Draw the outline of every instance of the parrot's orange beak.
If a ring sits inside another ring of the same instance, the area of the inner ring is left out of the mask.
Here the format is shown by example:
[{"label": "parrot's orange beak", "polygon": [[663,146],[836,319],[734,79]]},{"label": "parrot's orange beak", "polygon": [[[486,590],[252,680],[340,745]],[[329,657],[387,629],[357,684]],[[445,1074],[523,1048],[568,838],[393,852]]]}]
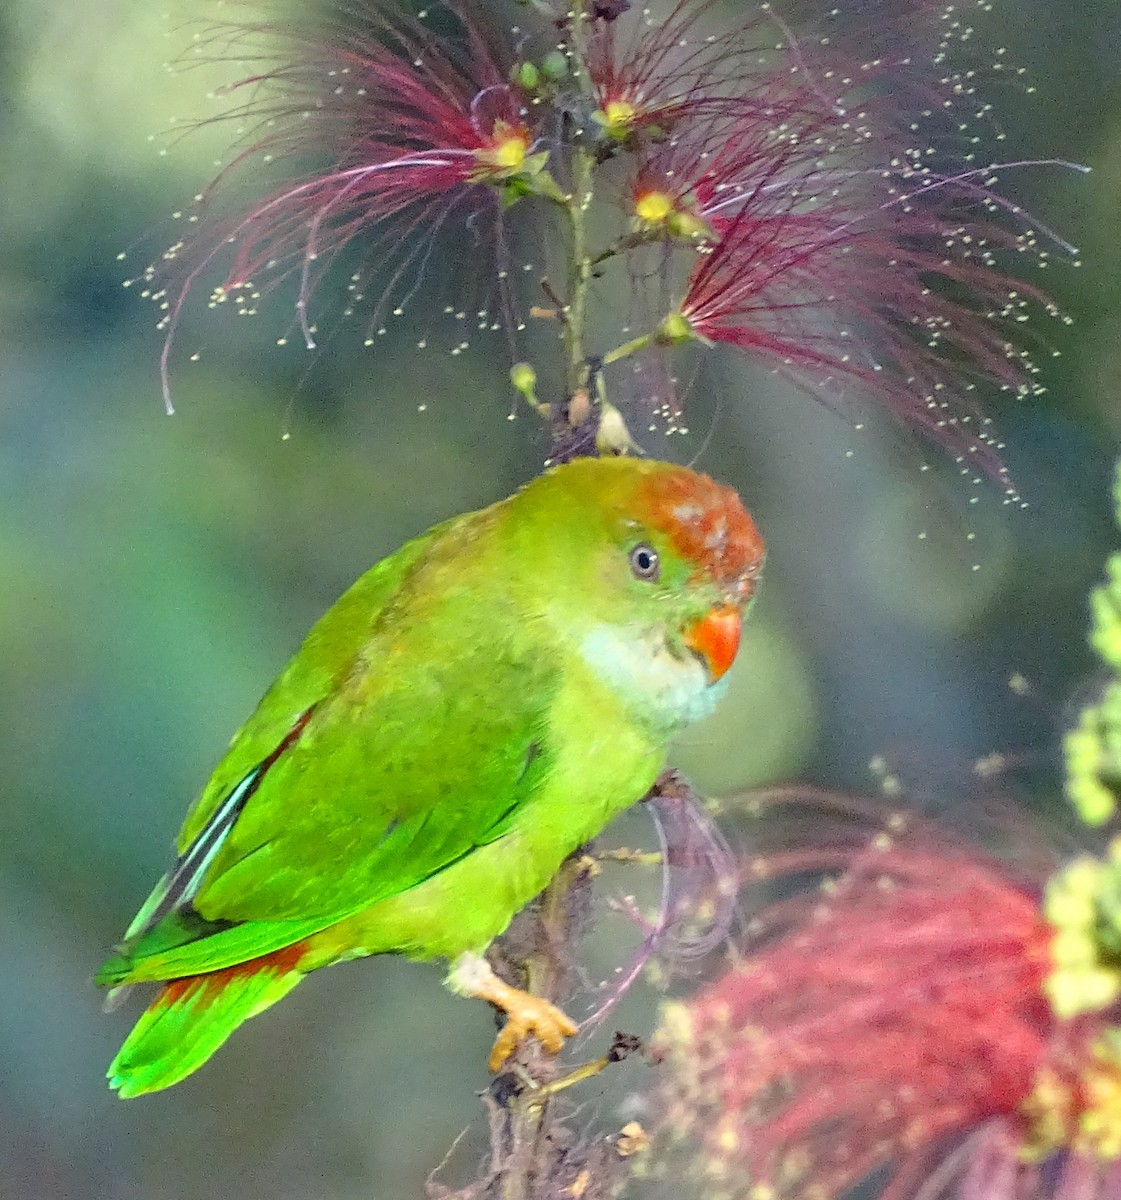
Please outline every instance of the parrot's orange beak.
[{"label": "parrot's orange beak", "polygon": [[740,611],[729,603],[715,608],[684,631],[684,644],[705,662],[712,682],[717,681],[728,671],[735,659],[740,641],[742,622]]}]

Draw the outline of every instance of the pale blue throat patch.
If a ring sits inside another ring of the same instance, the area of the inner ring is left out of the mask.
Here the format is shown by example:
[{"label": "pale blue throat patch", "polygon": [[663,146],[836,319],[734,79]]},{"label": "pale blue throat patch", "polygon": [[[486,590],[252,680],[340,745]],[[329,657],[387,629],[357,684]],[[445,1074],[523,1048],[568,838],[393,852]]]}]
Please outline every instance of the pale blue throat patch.
[{"label": "pale blue throat patch", "polygon": [[581,656],[591,670],[641,723],[671,731],[675,731],[710,714],[726,690],[725,679],[710,685],[705,667],[690,655],[681,659],[671,652],[662,634],[655,630],[637,631],[633,628],[599,624],[585,634],[580,643]]}]

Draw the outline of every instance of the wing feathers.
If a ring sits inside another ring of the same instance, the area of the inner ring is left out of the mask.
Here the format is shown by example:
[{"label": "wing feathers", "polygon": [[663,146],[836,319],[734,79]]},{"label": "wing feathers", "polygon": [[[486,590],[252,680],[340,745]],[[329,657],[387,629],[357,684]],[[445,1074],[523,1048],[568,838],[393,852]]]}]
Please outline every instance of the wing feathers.
[{"label": "wing feathers", "polygon": [[222,801],[194,840],[160,882],[126,933],[126,944],[153,929],[171,914],[185,911],[199,891],[207,871],[222,848],[246,804],[259,787],[269,769],[300,737],[314,710],[314,704],[302,713],[271,753],[244,776]]},{"label": "wing feathers", "polygon": [[148,925],[155,924],[171,911],[183,907],[196,895],[205,872],[224,843],[244,805],[259,783],[264,768],[262,764],[248,773],[219,807],[184,855],[178,859],[168,878],[164,896],[149,917]]},{"label": "wing feathers", "polygon": [[[107,984],[199,972],[265,953],[415,886],[506,831],[552,767],[547,715],[558,677],[554,653],[529,640],[522,615],[492,563],[432,536],[358,582],[320,622],[227,752],[179,834],[180,858],[148,902],[131,936],[102,978]],[[483,619],[503,631],[498,639],[475,632]]]}]

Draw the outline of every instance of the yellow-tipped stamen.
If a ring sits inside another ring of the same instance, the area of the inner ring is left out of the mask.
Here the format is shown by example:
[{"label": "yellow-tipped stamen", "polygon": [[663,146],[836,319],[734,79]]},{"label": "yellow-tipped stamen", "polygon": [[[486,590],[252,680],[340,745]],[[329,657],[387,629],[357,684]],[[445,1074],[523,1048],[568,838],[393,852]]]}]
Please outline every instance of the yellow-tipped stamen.
[{"label": "yellow-tipped stamen", "polygon": [[667,193],[659,191],[649,191],[639,196],[635,203],[635,217],[645,225],[665,225],[669,218],[676,210],[674,199]]},{"label": "yellow-tipped stamen", "polygon": [[605,132],[616,138],[624,138],[630,131],[643,110],[631,101],[619,99],[609,101],[593,115],[593,119],[604,128]]},{"label": "yellow-tipped stamen", "polygon": [[515,174],[524,166],[531,147],[531,139],[528,131],[500,120],[495,123],[488,145],[475,154],[482,173],[498,176],[507,176]]}]

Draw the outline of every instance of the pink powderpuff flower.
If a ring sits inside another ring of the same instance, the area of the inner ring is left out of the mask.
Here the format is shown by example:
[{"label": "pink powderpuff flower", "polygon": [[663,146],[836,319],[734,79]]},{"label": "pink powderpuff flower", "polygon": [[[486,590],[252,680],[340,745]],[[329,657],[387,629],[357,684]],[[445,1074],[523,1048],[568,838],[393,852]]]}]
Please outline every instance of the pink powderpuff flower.
[{"label": "pink powderpuff flower", "polygon": [[1047,266],[1053,248],[1074,251],[996,190],[1000,171],[1037,163],[976,165],[975,149],[956,159],[930,128],[959,106],[962,126],[985,117],[984,107],[953,74],[927,89],[913,60],[906,55],[858,62],[827,37],[812,49],[785,32],[784,52],[743,78],[734,96],[721,95],[706,107],[691,94],[667,137],[647,140],[630,186],[628,207],[638,232],[678,250],[668,271],[682,299],[658,333],[664,344],[693,340],[730,345],[792,377],[829,405],[850,411],[855,401],[876,399],[906,425],[920,430],[955,453],[964,473],[987,472],[1004,480],[1009,500],[1017,497],[1002,467],[1000,448],[975,396],[981,384],[1022,396],[1041,393],[1038,367],[1024,342],[1024,324],[1034,310],[1059,319],[1058,309],[1038,286],[1011,277],[1012,260]]},{"label": "pink powderpuff flower", "polygon": [[[368,327],[372,333],[391,305],[397,313],[419,287],[439,233],[452,222],[470,228],[472,241],[487,243],[502,257],[501,209],[527,193],[555,188],[544,169],[546,154],[536,152],[537,124],[499,54],[454,0],[443,0],[438,15],[458,25],[458,34],[429,32],[419,21],[391,20],[377,9],[308,31],[228,26],[216,32],[213,40],[230,39],[230,57],[243,58],[245,42],[290,48],[290,61],[266,66],[227,89],[249,98],[229,115],[254,132],[253,139],[198,198],[200,230],[188,243],[178,242],[143,274],[147,293],[162,306],[165,341],[161,362],[164,396],[170,412],[168,358],[183,308],[201,277],[219,261],[228,261],[224,277],[211,294],[211,306],[231,300],[241,312],[254,312],[259,298],[289,276],[298,276],[297,322],[308,348],[315,348],[312,296],[343,251],[361,234],[363,266],[350,277],[345,315],[363,300],[368,281],[382,289]],[[271,170],[277,161],[304,163],[311,157],[325,165],[288,178],[234,219],[213,221],[202,211],[231,175]]]},{"label": "pink powderpuff flower", "polygon": [[[1112,1200],[1121,1184],[1121,981],[1115,965],[1076,965],[1073,976],[1060,973],[1073,931],[1062,923],[1087,893],[1067,884],[1049,884],[1046,916],[1039,885],[918,818],[902,813],[878,814],[872,803],[796,789],[761,795],[757,805],[786,821],[800,847],[764,853],[749,865],[751,879],[764,882],[770,896],[750,920],[748,946],[726,973],[687,1001],[668,1008],[658,1039],[671,1067],[661,1122],[664,1138],[690,1144],[708,1196],[836,1200],[858,1184],[887,1180],[883,1200],[1043,1200]],[[1097,988],[1092,1003],[1071,1003],[1071,978],[1082,997]],[[1085,861],[1060,881],[1086,875]]]},{"label": "pink powderpuff flower", "polygon": [[596,108],[594,119],[609,138],[622,143],[638,134],[665,136],[681,123],[721,109],[751,80],[751,56],[758,52],[756,39],[773,21],[762,7],[749,14],[737,13],[731,27],[719,0],[675,0],[667,13],[592,3],[583,15],[572,20],[573,51],[591,89]]}]

